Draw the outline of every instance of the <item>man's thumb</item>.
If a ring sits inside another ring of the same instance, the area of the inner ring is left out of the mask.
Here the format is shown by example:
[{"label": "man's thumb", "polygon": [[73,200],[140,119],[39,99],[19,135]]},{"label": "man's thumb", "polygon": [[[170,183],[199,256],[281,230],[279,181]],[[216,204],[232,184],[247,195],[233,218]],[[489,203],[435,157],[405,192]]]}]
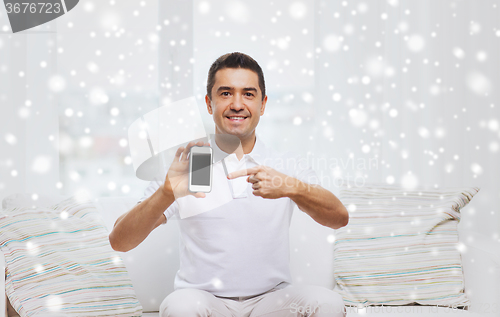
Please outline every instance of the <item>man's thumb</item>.
[{"label": "man's thumb", "polygon": [[206,197],[205,193],[201,192],[197,192],[195,195],[196,198],[204,198]]}]

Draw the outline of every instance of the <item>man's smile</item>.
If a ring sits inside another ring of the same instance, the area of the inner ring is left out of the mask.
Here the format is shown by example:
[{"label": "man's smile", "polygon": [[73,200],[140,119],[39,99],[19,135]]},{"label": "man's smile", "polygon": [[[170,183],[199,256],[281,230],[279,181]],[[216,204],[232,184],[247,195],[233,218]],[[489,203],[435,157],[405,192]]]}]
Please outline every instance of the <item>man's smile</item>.
[{"label": "man's smile", "polygon": [[244,122],[246,118],[249,118],[245,116],[226,116],[227,119],[232,122]]}]

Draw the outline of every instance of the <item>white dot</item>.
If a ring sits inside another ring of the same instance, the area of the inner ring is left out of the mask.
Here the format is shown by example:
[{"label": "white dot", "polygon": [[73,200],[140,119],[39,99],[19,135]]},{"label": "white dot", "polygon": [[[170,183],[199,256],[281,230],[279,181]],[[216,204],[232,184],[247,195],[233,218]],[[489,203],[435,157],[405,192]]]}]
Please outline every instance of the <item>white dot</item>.
[{"label": "white dot", "polygon": [[64,78],[63,77],[58,75],[53,75],[49,80],[48,85],[50,90],[54,92],[60,92],[64,90],[66,86],[66,82]]},{"label": "white dot", "polygon": [[99,67],[96,63],[92,62],[88,62],[86,65],[88,71],[92,73],[98,73],[99,71]]},{"label": "white dot", "polygon": [[322,44],[325,49],[326,50],[332,52],[338,51],[341,46],[341,42],[343,41],[343,38],[333,34],[332,34],[325,37]]},{"label": "white dot", "polygon": [[88,1],[87,0],[84,4],[84,10],[88,12],[92,12],[94,9],[94,4],[92,2]]},{"label": "white dot", "polygon": [[366,112],[364,110],[360,109],[350,109],[349,112],[350,121],[353,125],[358,127],[362,126],[367,122],[368,116]]},{"label": "white dot", "polygon": [[335,93],[335,95],[334,93],[332,97],[333,99],[333,100],[337,102],[341,100],[342,97],[341,96],[339,93]]},{"label": "white dot", "polygon": [[335,236],[332,234],[331,234],[327,236],[327,242],[331,244],[333,244],[335,241]]},{"label": "white dot", "polygon": [[5,135],[5,140],[8,144],[15,145],[17,142],[17,138],[12,134],[9,133]]},{"label": "white dot", "polygon": [[479,164],[475,163],[474,162],[471,166],[471,168],[472,172],[479,175],[483,173],[483,169]]},{"label": "white dot", "polygon": [[88,136],[81,136],[79,140],[79,145],[83,148],[88,148],[92,146],[93,142],[93,141],[92,137]]},{"label": "white dot", "polygon": [[429,130],[424,127],[420,127],[418,130],[419,135],[423,138],[427,138],[431,135],[430,134]]},{"label": "white dot", "polygon": [[370,83],[371,79],[369,78],[371,77],[365,76],[362,78],[362,83],[366,85]]},{"label": "white dot", "polygon": [[289,8],[289,12],[293,19],[301,19],[305,16],[307,12],[307,8],[305,4],[304,3],[300,1],[295,1],[297,2],[292,3]]},{"label": "white dot", "polygon": [[40,155],[42,156],[37,156],[33,161],[31,168],[33,172],[40,174],[44,174],[48,172],[51,168],[52,164],[52,159],[50,158],[52,157]]},{"label": "white dot", "polygon": [[425,41],[423,37],[419,35],[415,34],[417,35],[413,35],[408,39],[407,44],[408,47],[410,51],[415,52],[419,52],[423,50],[425,46]]},{"label": "white dot", "polygon": [[350,205],[346,206],[346,208],[348,211],[349,212],[355,212],[357,208],[355,204],[348,204]]},{"label": "white dot", "polygon": [[51,311],[57,311],[61,310],[63,303],[62,299],[58,296],[54,295],[49,295],[46,301],[46,302],[45,306]]},{"label": "white dot", "polygon": [[492,152],[498,152],[498,151],[500,147],[498,143],[494,141],[492,141],[489,145],[489,150]]},{"label": "white dot", "polygon": [[411,189],[415,188],[418,184],[418,180],[415,175],[414,175],[410,173],[404,175],[401,182],[402,186],[407,189]]},{"label": "white dot", "polygon": [[210,3],[207,1],[203,1],[199,3],[198,8],[199,12],[202,14],[206,14],[210,12]]},{"label": "white dot", "polygon": [[395,180],[394,176],[390,175],[386,177],[386,182],[389,184],[393,184]]},{"label": "white dot", "polygon": [[128,145],[128,141],[124,138],[122,138],[121,140],[120,138],[119,145],[122,147],[126,147]]},{"label": "white dot", "polygon": [[296,125],[300,125],[302,122],[302,118],[298,116],[296,116],[293,120],[293,124]]},{"label": "white dot", "polygon": [[109,182],[107,186],[108,189],[112,191],[116,189],[116,183],[113,182]]},{"label": "white dot", "polygon": [[213,278],[211,281],[211,283],[214,287],[218,289],[222,288],[223,284],[221,280],[218,278]]},{"label": "white dot", "polygon": [[18,110],[18,115],[22,118],[24,119],[28,117],[29,117],[30,113],[30,110],[28,108],[22,107]]},{"label": "white dot", "polygon": [[35,271],[38,273],[40,273],[44,271],[44,267],[42,265],[38,264],[35,266]]},{"label": "white dot", "polygon": [[89,99],[92,104],[97,105],[105,104],[109,101],[109,97],[107,95],[105,91],[100,88],[94,88],[90,91],[89,95]]},{"label": "white dot", "polygon": [[399,0],[387,0],[387,3],[394,7],[397,7],[399,4]]},{"label": "white dot", "polygon": [[469,28],[470,34],[473,35],[474,35],[480,32],[482,27],[481,26],[480,24],[474,21],[471,21]]},{"label": "white dot", "polygon": [[476,59],[481,62],[483,62],[487,60],[487,53],[483,51],[478,51],[476,55]]},{"label": "white dot", "polygon": [[[463,253],[467,251],[467,248],[465,244],[461,242],[458,242],[456,245],[456,249],[461,253]],[[457,273],[459,272],[455,272],[455,270],[452,272],[456,274]]]},{"label": "white dot", "polygon": [[121,187],[121,191],[124,193],[129,193],[130,191],[130,187],[128,185],[124,185]]},{"label": "white dot", "polygon": [[492,131],[497,131],[499,128],[499,122],[495,119],[490,119],[488,122],[488,128]]},{"label": "white dot", "polygon": [[357,5],[357,9],[360,13],[364,13],[367,12],[368,8],[368,5],[364,3],[360,3]]},{"label": "white dot", "polygon": [[119,114],[119,109],[115,107],[113,107],[110,111],[111,115],[114,116],[118,116]]},{"label": "white dot", "polygon": [[484,95],[488,93],[489,93],[492,88],[492,85],[490,80],[484,75],[476,71],[471,72],[473,73],[468,74],[467,79],[467,85],[470,90],[475,93],[479,95]]}]

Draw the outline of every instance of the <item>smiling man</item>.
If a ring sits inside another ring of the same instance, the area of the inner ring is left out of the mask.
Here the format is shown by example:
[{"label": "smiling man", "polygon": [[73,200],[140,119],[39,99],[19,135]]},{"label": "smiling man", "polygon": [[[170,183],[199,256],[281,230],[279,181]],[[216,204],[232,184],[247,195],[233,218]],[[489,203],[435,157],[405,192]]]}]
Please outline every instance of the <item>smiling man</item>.
[{"label": "smiling man", "polygon": [[[297,159],[278,153],[267,147],[255,131],[266,106],[265,82],[261,67],[250,56],[240,53],[229,53],[218,58],[212,65],[208,74],[206,102],[208,113],[214,118],[216,137],[208,143],[198,142],[179,148],[163,182],[151,182],[139,204],[118,219],[110,236],[111,245],[117,251],[128,251],[142,242],[153,229],[179,215],[179,202],[186,208],[196,208],[196,203],[217,195],[217,187],[210,194],[192,193],[188,190],[189,151],[192,146],[211,146],[216,151],[226,152],[227,157],[217,164],[223,164],[233,193],[233,199],[228,203],[201,214],[178,220],[181,236],[180,242],[181,264],[175,280],[175,291],[166,297],[160,307],[160,316],[188,317],[195,316],[255,317],[260,316],[346,316],[342,297],[332,290],[317,286],[293,286],[289,266],[289,225],[295,205],[321,225],[336,229],[348,224],[348,212],[335,195],[320,186],[316,173],[310,168],[297,164]],[[238,137],[240,144],[236,151],[225,141],[224,135]]]}]

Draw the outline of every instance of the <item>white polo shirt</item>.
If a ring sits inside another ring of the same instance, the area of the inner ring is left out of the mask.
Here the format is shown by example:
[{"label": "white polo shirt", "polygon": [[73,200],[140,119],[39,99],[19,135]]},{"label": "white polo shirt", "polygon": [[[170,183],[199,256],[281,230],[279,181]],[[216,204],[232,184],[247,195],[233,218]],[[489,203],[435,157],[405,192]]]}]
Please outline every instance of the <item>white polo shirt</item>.
[{"label": "white polo shirt", "polygon": [[[226,297],[248,296],[262,293],[282,282],[292,283],[289,267],[289,227],[295,203],[290,198],[268,199],[253,195],[252,184],[247,182],[245,176],[227,181],[221,162],[217,162],[213,167],[213,183],[212,192],[204,198],[199,198],[189,195],[176,200],[164,213],[168,221],[176,219],[180,228],[180,268],[177,273],[174,284],[174,289],[195,288],[207,291],[215,295]],[[265,165],[310,184],[321,184],[316,174],[307,164],[305,159],[289,153],[281,154],[267,147],[257,134],[254,148],[239,161],[234,153],[224,159],[229,173],[241,169],[259,165]],[[205,208],[210,204],[210,198],[212,202],[224,202],[213,205],[213,209],[183,219],[179,218],[179,209],[194,210]],[[152,181],[145,191],[142,201],[153,194],[160,186],[166,177],[156,181]],[[221,151],[215,142],[209,140],[214,151]]]}]

